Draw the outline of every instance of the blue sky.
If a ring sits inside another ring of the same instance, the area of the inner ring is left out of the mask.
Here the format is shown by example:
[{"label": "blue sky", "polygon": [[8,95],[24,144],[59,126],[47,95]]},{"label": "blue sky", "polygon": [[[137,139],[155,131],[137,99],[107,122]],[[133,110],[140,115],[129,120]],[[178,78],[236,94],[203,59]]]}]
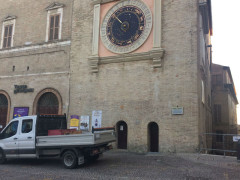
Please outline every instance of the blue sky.
[{"label": "blue sky", "polygon": [[[214,63],[230,67],[237,93],[238,100],[240,103],[240,9],[239,11],[240,5],[240,0],[212,0],[212,5],[213,27],[213,34],[212,38],[213,52],[213,63]],[[240,110],[239,105],[237,109],[238,115],[238,124],[240,124]]]}]

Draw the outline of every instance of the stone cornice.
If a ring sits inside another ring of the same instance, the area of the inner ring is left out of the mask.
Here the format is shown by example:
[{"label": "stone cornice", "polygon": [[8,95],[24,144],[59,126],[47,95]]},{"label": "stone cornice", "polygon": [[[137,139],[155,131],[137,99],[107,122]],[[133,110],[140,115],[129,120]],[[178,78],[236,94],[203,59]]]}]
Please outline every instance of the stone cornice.
[{"label": "stone cornice", "polygon": [[0,59],[12,57],[26,56],[30,55],[47,53],[63,51],[65,51],[65,47],[67,46],[70,47],[71,43],[71,41],[62,41],[60,42],[53,43],[49,43],[34,45],[30,46],[16,47],[8,49],[1,49],[0,52]]},{"label": "stone cornice", "polygon": [[49,6],[45,8],[46,10],[47,11],[60,8],[63,8],[65,5],[61,3],[53,2],[55,3],[50,4]]},{"label": "stone cornice", "polygon": [[5,21],[9,21],[17,18],[18,17],[14,16],[9,15],[7,16],[3,19],[3,23]]},{"label": "stone cornice", "polygon": [[131,54],[123,54],[115,56],[103,57],[91,57],[89,58],[90,66],[92,70],[93,73],[97,73],[98,71],[98,66],[102,64],[118,63],[125,62],[140,61],[149,60],[153,60],[153,68],[160,68],[162,65],[162,59],[164,55],[165,50],[160,48],[156,49],[154,49],[148,52],[139,53]]}]

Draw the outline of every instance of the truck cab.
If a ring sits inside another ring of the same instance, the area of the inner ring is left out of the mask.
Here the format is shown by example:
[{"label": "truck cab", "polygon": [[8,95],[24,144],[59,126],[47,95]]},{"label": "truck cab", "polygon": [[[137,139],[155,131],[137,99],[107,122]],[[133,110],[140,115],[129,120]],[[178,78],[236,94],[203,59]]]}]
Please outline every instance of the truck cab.
[{"label": "truck cab", "polygon": [[0,135],[0,149],[5,151],[4,152],[4,156],[9,159],[10,158],[20,158],[18,157],[27,158],[31,158],[36,157],[35,144],[35,135],[36,117],[38,116],[31,116],[22,118],[21,117],[11,120],[11,121],[3,130]]}]

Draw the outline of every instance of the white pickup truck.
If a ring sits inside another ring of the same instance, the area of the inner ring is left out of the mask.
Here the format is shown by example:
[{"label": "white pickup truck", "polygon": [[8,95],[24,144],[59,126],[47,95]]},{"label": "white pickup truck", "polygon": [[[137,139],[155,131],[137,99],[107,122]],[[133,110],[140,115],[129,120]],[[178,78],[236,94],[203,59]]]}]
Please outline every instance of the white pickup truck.
[{"label": "white pickup truck", "polygon": [[109,128],[93,129],[92,132],[84,132],[80,134],[58,135],[48,136],[48,131],[58,129],[67,129],[66,115],[37,115],[35,116],[29,116],[21,117],[11,120],[9,124],[4,128],[0,134],[0,164],[4,163],[7,159],[20,158],[62,158],[63,165],[67,168],[74,168],[78,165],[82,164],[87,160],[93,160],[97,159],[102,153],[113,148],[110,143],[116,140],[114,128]]}]

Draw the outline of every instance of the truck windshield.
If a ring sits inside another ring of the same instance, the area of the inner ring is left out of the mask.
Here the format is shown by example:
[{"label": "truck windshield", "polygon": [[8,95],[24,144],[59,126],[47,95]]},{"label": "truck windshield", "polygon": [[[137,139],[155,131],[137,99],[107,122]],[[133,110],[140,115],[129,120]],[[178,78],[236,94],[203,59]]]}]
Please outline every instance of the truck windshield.
[{"label": "truck windshield", "polygon": [[3,131],[1,136],[2,136],[3,139],[8,138],[14,136],[17,132],[18,125],[18,121],[13,121],[15,122],[10,123],[7,128]]}]

